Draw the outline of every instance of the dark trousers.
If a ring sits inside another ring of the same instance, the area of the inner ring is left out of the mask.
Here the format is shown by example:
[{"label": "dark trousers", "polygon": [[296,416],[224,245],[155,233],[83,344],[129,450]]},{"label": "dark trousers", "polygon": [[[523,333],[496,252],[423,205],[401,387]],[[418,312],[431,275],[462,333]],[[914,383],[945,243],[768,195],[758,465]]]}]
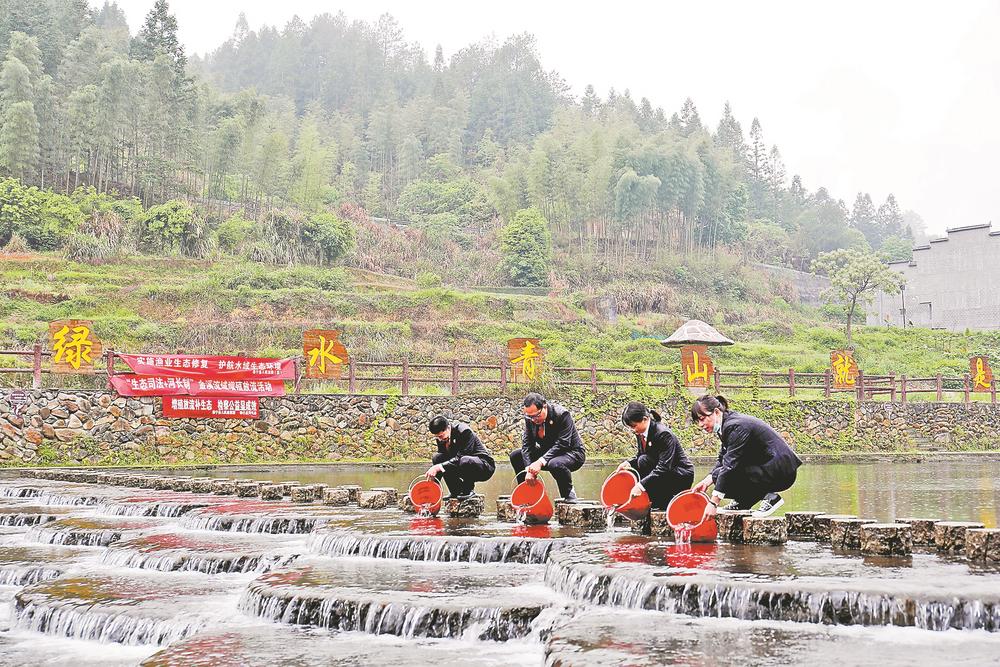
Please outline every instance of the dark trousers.
[{"label": "dark trousers", "polygon": [[[652,509],[657,510],[665,510],[670,501],[678,494],[691,488],[694,480],[694,475],[693,471],[682,476],[673,475],[660,479],[646,487],[646,491],[650,498]],[[638,457],[637,468],[641,478],[649,474],[655,467],[658,460],[643,454]]]},{"label": "dark trousers", "polygon": [[[556,482],[562,498],[566,498],[573,488],[572,477],[572,472],[580,469],[586,458],[581,454],[569,453],[550,458],[543,469],[548,471]],[[510,462],[516,474],[518,483],[523,482],[526,476],[525,469],[531,462],[521,448],[510,452]]]},{"label": "dark trousers", "polygon": [[[439,480],[442,475],[451,495],[465,495],[473,492],[475,483],[489,480],[495,472],[495,464],[491,461],[471,456],[462,456],[456,465],[448,466],[444,473],[438,475]],[[447,454],[440,453],[433,455],[432,464],[440,464],[453,458]]]},{"label": "dark trousers", "polygon": [[775,493],[786,490],[794,484],[797,474],[796,470],[779,474],[762,466],[749,466],[743,470],[739,477],[734,479],[732,472],[728,475],[728,484],[725,494],[726,498],[736,501],[742,509],[748,509],[754,506],[770,493]]}]

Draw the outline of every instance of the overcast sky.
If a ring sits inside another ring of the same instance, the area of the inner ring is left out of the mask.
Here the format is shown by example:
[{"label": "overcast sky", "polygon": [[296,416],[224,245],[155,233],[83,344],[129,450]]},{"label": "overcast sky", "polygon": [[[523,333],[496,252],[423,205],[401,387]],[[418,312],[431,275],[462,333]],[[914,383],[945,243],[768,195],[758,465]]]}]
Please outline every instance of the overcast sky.
[{"label": "overcast sky", "polygon": [[[1000,69],[1000,1],[922,2],[780,2],[776,1],[607,3],[595,6],[577,2],[507,0],[494,3],[376,0],[170,0],[187,53],[209,52],[230,36],[241,10],[254,30],[264,24],[282,27],[295,13],[307,21],[317,13],[343,11],[349,18],[373,21],[385,11],[396,17],[408,41],[419,41],[431,56],[440,43],[447,57],[464,46],[492,35],[499,39],[524,31],[535,34],[544,67],[558,71],[578,96],[589,82],[603,97],[610,87],[629,90],[636,101],[645,96],[669,113],[679,109],[685,97],[692,96],[704,121],[714,129],[727,99],[747,133],[753,116],[760,118],[767,143],[779,145],[789,176],[798,173],[811,191],[822,185],[850,206],[858,190],[870,193],[877,207],[891,191],[903,208],[919,212],[931,231],[992,221],[1000,228]],[[154,0],[118,0],[135,33]]]}]

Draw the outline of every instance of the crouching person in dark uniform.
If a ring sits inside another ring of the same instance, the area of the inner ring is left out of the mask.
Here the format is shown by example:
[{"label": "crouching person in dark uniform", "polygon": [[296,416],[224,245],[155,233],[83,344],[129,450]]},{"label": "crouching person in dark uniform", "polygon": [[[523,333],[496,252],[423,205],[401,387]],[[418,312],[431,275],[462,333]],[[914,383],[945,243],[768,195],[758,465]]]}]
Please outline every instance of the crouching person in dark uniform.
[{"label": "crouching person in dark uniform", "polygon": [[801,460],[779,434],[770,426],[758,418],[730,410],[726,398],[705,395],[695,401],[690,410],[692,420],[707,432],[719,435],[721,444],[718,460],[712,472],[694,487],[698,491],[707,491],[709,486],[715,486],[710,503],[706,508],[706,517],[713,515],[723,499],[732,500],[723,510],[750,510],[758,502],[763,501],[754,516],[768,516],[785,502],[778,493],[791,487],[795,481]]},{"label": "crouching person in dark uniform", "polygon": [[572,473],[582,467],[586,459],[583,443],[570,412],[558,403],[548,401],[540,394],[532,392],[526,395],[523,401],[523,411],[525,419],[525,428],[521,448],[510,453],[510,461],[520,484],[526,477],[535,478],[544,469],[549,471],[556,482],[562,499],[572,501],[577,499],[572,480]]},{"label": "crouching person in dark uniform", "polygon": [[632,496],[639,496],[643,491],[648,492],[653,510],[665,510],[671,499],[677,494],[690,489],[694,478],[694,467],[684,451],[678,439],[662,422],[661,416],[655,411],[650,410],[642,403],[633,401],[628,404],[622,414],[622,423],[635,433],[637,444],[637,452],[635,457],[618,465],[619,470],[633,469],[639,473],[640,479],[632,489]]},{"label": "crouching person in dark uniform", "polygon": [[434,435],[439,452],[432,457],[432,465],[425,473],[427,477],[439,479],[443,477],[452,498],[465,498],[472,495],[475,483],[489,480],[495,472],[495,462],[478,437],[467,424],[456,422],[450,422],[443,416],[438,415],[429,421],[429,430]]}]

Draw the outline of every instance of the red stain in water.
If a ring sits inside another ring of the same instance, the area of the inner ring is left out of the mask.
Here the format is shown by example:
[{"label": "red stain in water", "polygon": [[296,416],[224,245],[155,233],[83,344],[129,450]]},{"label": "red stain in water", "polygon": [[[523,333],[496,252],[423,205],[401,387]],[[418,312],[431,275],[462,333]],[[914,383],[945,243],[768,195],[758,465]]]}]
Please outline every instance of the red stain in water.
[{"label": "red stain in water", "polygon": [[[685,544],[676,544],[668,546],[665,551],[665,560],[668,567],[696,570],[712,569],[711,565],[715,562],[718,546],[714,543],[689,543]],[[695,574],[691,572],[681,574]]]},{"label": "red stain in water", "polygon": [[516,525],[511,528],[511,535],[515,537],[550,538],[552,536],[550,526],[543,524],[537,525]]},{"label": "red stain in water", "polygon": [[417,535],[444,535],[444,524],[441,518],[416,518],[411,520],[409,527],[411,532]]},{"label": "red stain in water", "polygon": [[628,563],[644,563],[647,559],[647,544],[644,542],[617,542],[613,544],[605,547],[605,551],[611,559],[617,562]]}]

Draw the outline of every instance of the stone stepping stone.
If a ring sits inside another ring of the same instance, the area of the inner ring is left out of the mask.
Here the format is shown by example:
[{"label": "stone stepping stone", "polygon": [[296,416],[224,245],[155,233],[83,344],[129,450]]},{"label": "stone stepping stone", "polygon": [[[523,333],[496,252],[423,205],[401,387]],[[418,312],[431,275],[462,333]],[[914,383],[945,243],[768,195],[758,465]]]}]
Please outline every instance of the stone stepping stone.
[{"label": "stone stepping stone", "polygon": [[753,545],[780,545],[786,543],[788,539],[787,523],[783,516],[756,517],[747,516],[742,519],[743,529],[743,543]]},{"label": "stone stepping stone", "polygon": [[235,495],[236,491],[236,480],[226,479],[214,481],[212,487],[212,493],[219,495]]},{"label": "stone stepping stone", "polygon": [[461,500],[453,498],[449,499],[445,502],[445,510],[448,516],[455,518],[478,518],[483,512],[485,508],[485,497],[481,494],[474,494],[471,496]]},{"label": "stone stepping stone", "polygon": [[785,512],[785,516],[788,526],[788,537],[812,538],[815,536],[814,527],[814,518],[824,514],[823,512],[805,511],[798,511],[794,512]]},{"label": "stone stepping stone", "polygon": [[939,519],[915,518],[901,518],[894,521],[897,523],[903,523],[911,526],[912,542],[912,546],[935,546],[934,529],[934,525],[940,521]]},{"label": "stone stepping stone", "polygon": [[516,511],[510,500],[511,496],[509,495],[499,495],[496,500],[496,517],[498,521],[512,523],[516,521]]},{"label": "stone stepping stone", "polygon": [[813,523],[814,537],[817,542],[829,542],[831,537],[832,523],[833,519],[854,519],[859,518],[855,515],[824,514],[813,517]]},{"label": "stone stepping stone", "polygon": [[394,487],[373,487],[369,490],[374,491],[378,491],[385,492],[387,495],[388,493],[390,505],[394,505],[398,502],[399,494],[398,490]]},{"label": "stone stepping stone", "polygon": [[942,521],[935,524],[935,545],[938,551],[948,553],[965,553],[965,534],[968,529],[983,529],[985,524],[978,522],[946,521]]},{"label": "stone stepping stone", "polygon": [[225,482],[230,481],[224,478],[195,478],[191,480],[190,491],[194,493],[213,493],[214,486],[218,482]]},{"label": "stone stepping stone", "polygon": [[573,503],[562,502],[557,504],[559,521],[561,525],[577,527],[592,530],[607,530],[607,512],[603,506],[597,503],[579,500]]},{"label": "stone stepping stone", "polygon": [[243,498],[258,497],[260,493],[260,489],[264,486],[273,484],[271,480],[255,480],[253,481],[236,483],[236,496]]},{"label": "stone stepping stone", "polygon": [[912,528],[910,524],[902,523],[869,523],[859,526],[860,549],[863,554],[867,555],[890,556],[909,556],[912,552]]},{"label": "stone stepping stone", "polygon": [[348,491],[351,503],[358,503],[360,499],[360,495],[362,491],[362,487],[359,485],[340,485],[338,488],[346,489]]},{"label": "stone stepping stone", "polygon": [[736,511],[729,511],[721,510],[716,513],[716,522],[718,530],[718,535],[721,540],[736,544],[743,543],[744,537],[744,522],[747,518],[752,516],[752,512],[748,510]]},{"label": "stone stepping stone", "polygon": [[369,490],[369,491],[361,491],[358,501],[359,508],[364,509],[379,510],[389,508],[392,504],[390,494],[384,491]]},{"label": "stone stepping stone", "polygon": [[858,518],[838,519],[834,518],[830,524],[830,538],[831,546],[836,549],[853,550],[857,550],[861,548],[860,531],[861,526],[877,522],[873,519],[864,519]]},{"label": "stone stepping stone", "polygon": [[1000,562],[1000,529],[972,528],[965,531],[965,554],[968,559],[974,561]]},{"label": "stone stepping stone", "polygon": [[[323,492],[322,502],[327,505],[342,507],[350,504],[351,499],[349,490],[341,487],[325,488]],[[399,503],[410,502],[408,494],[400,498]],[[415,507],[412,512],[416,512]]]},{"label": "stone stepping stone", "polygon": [[327,485],[323,484],[307,484],[303,485],[294,485],[289,487],[289,495],[292,502],[300,503],[313,502],[319,500],[323,497],[323,492]]},{"label": "stone stepping stone", "polygon": [[667,512],[665,511],[650,511],[648,523],[650,536],[671,539],[675,537],[674,532],[669,522]]}]

